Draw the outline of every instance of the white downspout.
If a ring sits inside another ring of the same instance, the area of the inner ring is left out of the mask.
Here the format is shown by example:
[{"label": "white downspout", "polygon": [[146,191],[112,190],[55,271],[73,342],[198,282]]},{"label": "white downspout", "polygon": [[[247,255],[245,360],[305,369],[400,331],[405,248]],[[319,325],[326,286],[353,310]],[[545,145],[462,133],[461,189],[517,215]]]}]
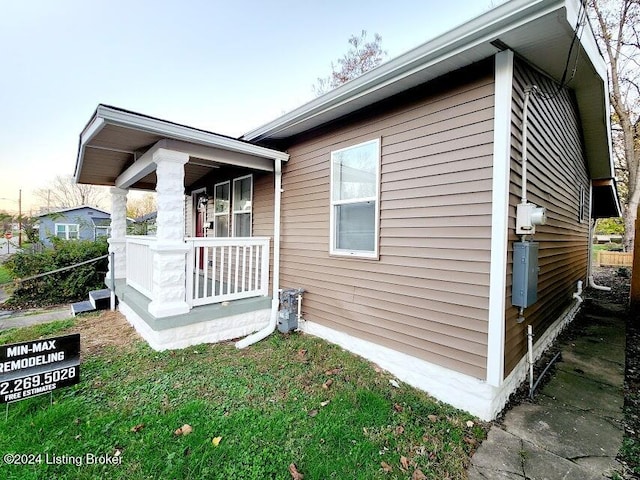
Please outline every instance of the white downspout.
[{"label": "white downspout", "polygon": [[588,281],[589,279],[589,286],[592,288],[596,290],[607,291],[611,291],[611,287],[599,285],[595,284],[595,281],[593,275],[590,275]]},{"label": "white downspout", "polygon": [[235,344],[236,348],[241,349],[249,346],[265,338],[275,330],[277,323],[279,304],[279,278],[280,256],[280,228],[282,183],[281,178],[282,174],[281,169],[281,160],[275,159],[275,183],[274,216],[274,238],[273,261],[273,289],[272,300],[269,324],[265,328],[246,337]]}]

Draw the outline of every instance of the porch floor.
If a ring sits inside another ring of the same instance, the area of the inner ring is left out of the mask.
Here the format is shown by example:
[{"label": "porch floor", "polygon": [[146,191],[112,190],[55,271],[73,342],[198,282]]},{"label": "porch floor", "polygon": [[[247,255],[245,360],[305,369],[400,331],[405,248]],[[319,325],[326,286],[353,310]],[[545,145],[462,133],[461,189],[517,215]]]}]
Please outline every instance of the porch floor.
[{"label": "porch floor", "polygon": [[151,299],[126,284],[126,279],[116,280],[116,295],[120,301],[126,303],[153,331],[159,331],[186,326],[242,314],[271,308],[271,297],[257,297],[194,307],[191,311],[185,314],[160,318],[156,318],[147,311]]}]

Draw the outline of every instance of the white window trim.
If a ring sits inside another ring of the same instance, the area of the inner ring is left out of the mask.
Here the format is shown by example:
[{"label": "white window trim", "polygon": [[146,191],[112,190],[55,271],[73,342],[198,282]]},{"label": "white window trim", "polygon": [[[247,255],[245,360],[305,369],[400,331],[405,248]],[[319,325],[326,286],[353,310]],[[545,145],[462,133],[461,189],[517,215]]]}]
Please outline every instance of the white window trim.
[{"label": "white window trim", "polygon": [[[233,179],[233,187],[231,193],[230,192],[233,217],[233,225],[232,223],[231,228],[233,235],[231,236],[236,237],[236,215],[243,214],[249,214],[250,223],[250,228],[249,237],[253,237],[253,188],[254,184],[253,179],[253,174],[243,176],[239,177]],[[250,202],[251,202],[249,211],[241,210],[236,209],[235,195],[236,185],[235,183],[245,179],[248,178],[251,180],[250,185]]]},{"label": "white window trim", "polygon": [[[54,236],[58,238],[62,238],[58,236],[58,226],[64,226],[65,228],[65,240],[79,240],[80,238],[80,225],[78,224],[64,223],[55,223],[54,226]],[[76,228],[77,236],[76,238],[69,238],[69,235],[70,229],[68,228],[73,226],[77,227]]]},{"label": "white window trim", "polygon": [[585,216],[586,210],[586,189],[583,183],[579,186],[578,201],[578,221],[581,225],[585,222],[586,214]]},{"label": "white window trim", "polygon": [[[380,194],[381,172],[381,138],[371,140],[332,151],[330,161],[330,235],[329,243],[330,251],[330,255],[371,259],[379,259],[380,216]],[[362,146],[368,144],[375,144],[377,157],[376,168],[376,195],[371,197],[336,201],[333,200],[334,168],[334,155],[343,151]],[[368,202],[371,201],[375,202],[374,251],[348,250],[335,248],[336,238],[336,229],[335,206],[339,205]]]},{"label": "white window trim", "polygon": [[[110,234],[111,227],[109,226],[95,226],[94,229],[94,238],[96,238],[100,236],[104,236],[108,237]],[[104,234],[98,235],[98,231],[104,231]]]},{"label": "white window trim", "polygon": [[[223,182],[217,183],[214,186],[214,206],[213,210],[214,214],[214,236],[217,236],[217,228],[218,218],[223,216],[227,216],[227,236],[223,238],[230,237],[231,221],[231,207],[230,209],[232,192],[231,186],[231,182],[232,181],[228,180]],[[230,186],[228,190],[229,196],[227,199],[227,207],[226,212],[216,212],[217,191],[217,187],[227,184]]]}]

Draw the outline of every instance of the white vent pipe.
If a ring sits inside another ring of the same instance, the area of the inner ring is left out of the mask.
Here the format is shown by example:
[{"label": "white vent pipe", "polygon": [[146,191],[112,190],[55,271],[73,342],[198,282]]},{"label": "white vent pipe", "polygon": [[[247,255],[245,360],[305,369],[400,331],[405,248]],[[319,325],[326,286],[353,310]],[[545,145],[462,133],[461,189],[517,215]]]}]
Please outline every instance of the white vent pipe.
[{"label": "white vent pipe", "polygon": [[577,283],[577,291],[573,294],[573,298],[577,300],[578,300],[579,304],[583,302],[583,298],[581,297],[583,289],[583,283],[580,279]]}]

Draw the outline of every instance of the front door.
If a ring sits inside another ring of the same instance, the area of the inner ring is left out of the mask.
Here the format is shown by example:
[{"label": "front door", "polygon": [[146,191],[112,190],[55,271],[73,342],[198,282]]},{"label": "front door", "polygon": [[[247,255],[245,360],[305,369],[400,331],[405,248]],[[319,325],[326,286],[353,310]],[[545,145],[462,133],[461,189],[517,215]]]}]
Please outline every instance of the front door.
[{"label": "front door", "polygon": [[[206,214],[208,198],[205,191],[194,193],[195,219],[195,237],[206,237]],[[199,254],[199,268],[204,269],[203,256],[204,250],[201,246]]]}]

